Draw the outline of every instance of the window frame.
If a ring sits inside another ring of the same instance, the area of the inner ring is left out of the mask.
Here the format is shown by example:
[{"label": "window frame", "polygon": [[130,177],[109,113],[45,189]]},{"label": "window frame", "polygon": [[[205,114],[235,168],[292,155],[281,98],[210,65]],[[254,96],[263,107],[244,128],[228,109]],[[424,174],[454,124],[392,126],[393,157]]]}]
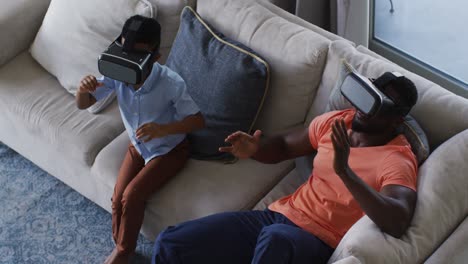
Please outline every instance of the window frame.
[{"label": "window frame", "polygon": [[370,0],[369,17],[369,49],[384,57],[408,70],[417,74],[429,80],[454,93],[463,97],[468,98],[468,85],[459,80],[424,62],[415,58],[408,54],[382,41],[375,38],[374,26],[375,8],[375,0]]}]

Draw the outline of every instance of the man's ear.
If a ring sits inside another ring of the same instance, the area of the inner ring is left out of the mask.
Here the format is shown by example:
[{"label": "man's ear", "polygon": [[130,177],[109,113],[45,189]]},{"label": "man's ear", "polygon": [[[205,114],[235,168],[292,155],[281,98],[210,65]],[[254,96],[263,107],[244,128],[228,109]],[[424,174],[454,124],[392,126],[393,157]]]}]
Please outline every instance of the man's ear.
[{"label": "man's ear", "polygon": [[401,125],[404,121],[404,117],[400,116],[401,117],[397,117],[393,120],[392,124],[394,128],[396,128]]}]

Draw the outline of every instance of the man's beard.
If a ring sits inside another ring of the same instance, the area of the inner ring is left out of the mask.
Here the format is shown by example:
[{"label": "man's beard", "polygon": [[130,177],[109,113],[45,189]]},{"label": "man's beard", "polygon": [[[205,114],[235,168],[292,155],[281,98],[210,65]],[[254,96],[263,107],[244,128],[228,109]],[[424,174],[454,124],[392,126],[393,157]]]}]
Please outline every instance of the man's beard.
[{"label": "man's beard", "polygon": [[351,127],[353,131],[358,132],[374,135],[381,134],[387,131],[389,127],[374,125],[367,123],[364,124],[359,121],[356,116],[355,116],[352,121],[352,127]]}]

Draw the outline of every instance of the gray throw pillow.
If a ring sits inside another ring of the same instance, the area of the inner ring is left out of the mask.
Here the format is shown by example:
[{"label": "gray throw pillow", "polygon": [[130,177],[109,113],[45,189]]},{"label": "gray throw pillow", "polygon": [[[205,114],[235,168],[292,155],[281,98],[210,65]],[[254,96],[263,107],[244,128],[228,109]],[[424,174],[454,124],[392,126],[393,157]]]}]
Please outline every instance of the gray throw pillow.
[{"label": "gray throw pillow", "polygon": [[171,50],[166,65],[180,75],[186,81],[188,92],[200,109],[206,121],[206,128],[188,134],[188,138],[191,144],[191,153],[193,158],[202,159],[228,160],[234,158],[230,155],[218,152],[218,148],[227,145],[224,141],[227,135],[239,130],[250,133],[262,106],[269,84],[269,67],[266,61],[249,48],[239,43],[229,39],[202,20],[198,14],[189,7],[185,7],[181,15],[181,21],[179,31]]},{"label": "gray throw pillow", "polygon": [[[413,152],[416,156],[419,166],[426,160],[430,153],[430,150],[428,140],[426,134],[414,118],[409,115],[407,115],[401,125],[398,129],[400,134],[404,134],[411,146]],[[350,72],[355,71],[353,67],[345,60],[343,59],[341,63],[339,71],[335,85],[330,95],[328,104],[326,108],[327,113],[329,111],[345,109],[353,107],[350,102],[346,100],[344,96],[341,93],[340,88],[345,78]]]}]

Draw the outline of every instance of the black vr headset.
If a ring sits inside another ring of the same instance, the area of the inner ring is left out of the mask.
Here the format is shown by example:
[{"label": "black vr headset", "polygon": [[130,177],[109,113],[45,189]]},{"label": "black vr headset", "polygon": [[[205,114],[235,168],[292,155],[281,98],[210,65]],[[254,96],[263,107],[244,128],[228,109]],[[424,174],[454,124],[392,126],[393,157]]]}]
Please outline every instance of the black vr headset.
[{"label": "black vr headset", "polygon": [[128,26],[128,33],[126,34],[124,44],[122,44],[122,35],[119,36],[100,56],[98,60],[98,69],[101,74],[112,79],[124,82],[130,84],[140,84],[151,72],[155,56],[159,55],[157,49],[151,52],[143,50],[138,50],[134,49],[135,42],[135,38],[144,21],[136,19]]},{"label": "black vr headset", "polygon": [[354,71],[350,71],[346,76],[340,88],[342,95],[358,110],[364,114],[371,117],[378,115],[386,116],[393,115],[399,115],[404,116],[409,112],[410,107],[397,106],[394,101],[383,93],[379,88],[382,88],[389,84],[395,79],[404,76],[397,72],[387,72],[374,81],[372,81],[365,77]]}]

